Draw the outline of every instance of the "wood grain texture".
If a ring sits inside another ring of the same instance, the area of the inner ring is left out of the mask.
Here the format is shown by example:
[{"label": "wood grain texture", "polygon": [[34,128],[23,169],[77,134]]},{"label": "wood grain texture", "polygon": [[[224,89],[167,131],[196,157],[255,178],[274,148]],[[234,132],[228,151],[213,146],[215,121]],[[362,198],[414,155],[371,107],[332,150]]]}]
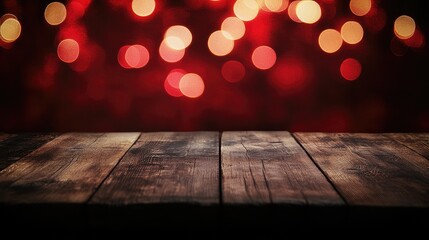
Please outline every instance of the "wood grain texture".
[{"label": "wood grain texture", "polygon": [[339,134],[329,133],[296,133],[295,135],[313,159],[325,173],[349,205],[356,206],[411,207],[429,207],[429,161],[412,150],[397,142],[377,134],[351,134],[343,133]]},{"label": "wood grain texture", "polygon": [[429,161],[429,133],[390,133],[388,134],[384,134],[384,135],[401,143],[428,159]]},{"label": "wood grain texture", "polygon": [[4,169],[18,160],[23,157],[30,153],[44,144],[50,141],[55,138],[59,134],[51,133],[46,134],[34,133],[25,133],[23,134],[12,134],[0,135],[0,138],[4,137],[2,141],[0,139],[0,171]]},{"label": "wood grain texture", "polygon": [[0,203],[82,203],[87,201],[97,188],[102,181],[136,140],[140,133],[68,133],[58,137],[34,151],[30,154],[11,165],[7,168],[0,172]]},{"label": "wood grain texture", "polygon": [[288,132],[224,132],[222,135],[222,143],[221,147],[223,199],[224,204],[285,204],[308,205],[339,205],[343,204],[342,200],[327,180],[314,164],[305,152]]},{"label": "wood grain texture", "polygon": [[217,132],[184,132],[178,133],[161,132],[157,133],[142,133],[140,137],[96,193],[90,203],[99,204],[123,205],[134,204],[164,204],[181,203],[202,205],[219,204],[219,142]]}]

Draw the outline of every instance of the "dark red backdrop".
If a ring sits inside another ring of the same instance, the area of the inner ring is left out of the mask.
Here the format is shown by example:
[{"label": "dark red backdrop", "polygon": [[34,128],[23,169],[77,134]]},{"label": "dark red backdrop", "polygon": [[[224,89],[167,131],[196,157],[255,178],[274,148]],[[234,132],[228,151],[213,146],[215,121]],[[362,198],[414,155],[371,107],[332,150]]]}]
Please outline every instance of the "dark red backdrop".
[{"label": "dark red backdrop", "polygon": [[[396,39],[392,29],[394,20],[403,13],[414,18],[424,37],[428,37],[428,22],[429,1],[382,0],[373,2],[381,15],[358,17],[349,12],[348,1],[332,0],[318,1],[322,9],[322,19],[313,25],[292,22],[286,12],[278,13],[260,12],[256,19],[246,23],[246,36],[236,42],[234,50],[226,57],[218,57],[211,54],[207,47],[208,36],[219,28],[223,19],[234,15],[232,8],[233,1],[159,1],[155,11],[149,18],[139,18],[132,14],[130,1],[92,1],[81,18],[72,23],[67,20],[59,26],[49,26],[42,16],[48,1],[25,1],[5,0],[0,3],[0,15],[11,13],[17,16],[22,26],[21,36],[13,44],[0,47],[0,131],[136,131],[181,130],[245,130],[338,131],[429,131],[429,57],[426,44],[418,48],[412,48]],[[329,55],[321,50],[317,41],[320,32],[327,28],[339,28],[347,19],[361,22],[365,32],[363,41],[356,45],[344,44],[338,52]],[[182,60],[177,63],[166,63],[159,57],[158,48],[166,28],[177,24],[188,26],[193,35],[193,41]],[[164,81],[170,69],[181,68],[198,74],[204,79],[205,91],[201,97],[194,99],[184,97],[176,98],[167,94],[164,88]],[[145,67],[138,69],[124,69],[117,62],[118,49],[127,44],[142,44],[150,51],[150,61]],[[63,36],[69,34],[86,42],[79,57],[87,61],[81,67],[59,61],[57,54],[57,46]],[[251,62],[251,51],[259,45],[269,45],[277,52],[277,61],[273,68],[263,71],[256,69]],[[244,79],[237,83],[228,83],[221,75],[222,64],[229,60],[238,60],[244,64],[246,71]],[[362,63],[362,74],[356,81],[347,81],[340,76],[339,67],[342,61],[351,56]],[[376,22],[385,15],[385,24],[379,30]]]}]

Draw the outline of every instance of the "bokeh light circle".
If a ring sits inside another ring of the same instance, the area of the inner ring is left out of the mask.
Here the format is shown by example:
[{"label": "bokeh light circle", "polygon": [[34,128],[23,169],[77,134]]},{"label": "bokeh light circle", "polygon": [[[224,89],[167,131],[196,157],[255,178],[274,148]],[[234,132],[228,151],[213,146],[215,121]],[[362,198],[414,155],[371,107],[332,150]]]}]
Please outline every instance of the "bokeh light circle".
[{"label": "bokeh light circle", "polygon": [[327,29],[323,31],[320,33],[318,41],[320,47],[324,52],[329,53],[333,53],[337,51],[341,48],[343,41],[341,34],[338,31],[334,29]]},{"label": "bokeh light circle", "polygon": [[142,17],[146,17],[150,15],[154,12],[156,5],[155,0],[133,0],[132,3],[132,9],[134,13],[138,16]]},{"label": "bokeh light circle", "polygon": [[360,42],[363,39],[364,33],[363,27],[357,22],[355,21],[349,21],[345,23],[344,23],[341,28],[341,35],[344,41],[345,42],[349,44],[356,44]]},{"label": "bokeh light circle", "polygon": [[252,56],[252,62],[256,68],[263,70],[266,70],[271,68],[275,63],[277,58],[276,53],[271,47],[267,46],[259,46],[253,51]]},{"label": "bokeh light circle", "polygon": [[237,0],[233,6],[233,10],[237,18],[241,19],[243,21],[250,21],[254,19],[255,19],[259,12],[259,7],[258,3],[254,0]]},{"label": "bokeh light circle", "polygon": [[230,38],[232,40],[237,40],[243,37],[245,33],[246,30],[244,22],[239,19],[240,18],[232,17],[228,17],[222,22],[221,29],[224,33],[229,33],[224,35],[226,38]]},{"label": "bokeh light circle", "polygon": [[66,63],[71,63],[75,61],[76,61],[79,56],[80,51],[79,44],[73,39],[63,39],[59,44],[57,48],[57,54],[61,61],[65,62]]},{"label": "bokeh light circle", "polygon": [[179,84],[179,88],[183,95],[190,98],[196,98],[200,97],[203,93],[205,87],[203,79],[197,74],[193,73],[186,73],[180,80]]},{"label": "bokeh light circle", "polygon": [[222,75],[226,81],[233,83],[241,81],[244,78],[245,74],[245,69],[244,65],[240,62],[235,60],[231,60],[224,63],[221,70]]},{"label": "bokeh light circle", "polygon": [[321,9],[319,4],[315,1],[310,1],[307,0],[303,1],[299,1],[297,5],[296,6],[296,15],[302,23],[312,24],[318,21],[321,17]]},{"label": "bokeh light circle", "polygon": [[349,81],[353,81],[357,79],[360,76],[362,68],[360,62],[353,58],[346,58],[341,64],[340,68],[340,72],[343,78]]},{"label": "bokeh light circle", "polygon": [[357,16],[363,16],[367,14],[368,14],[371,9],[372,5],[372,0],[350,0],[349,6],[352,13],[356,15]]},{"label": "bokeh light circle", "polygon": [[5,21],[0,22],[0,39],[6,43],[10,43],[16,41],[19,37],[21,33],[21,25],[14,15],[10,14],[6,14],[2,17]]},{"label": "bokeh light circle", "polygon": [[229,34],[230,33],[219,30],[214,32],[209,36],[208,43],[208,47],[211,53],[217,56],[224,56],[228,54],[233,50],[234,46],[234,42],[235,41],[231,40],[232,36],[227,37],[225,36]]},{"label": "bokeh light circle", "polygon": [[48,4],[44,12],[44,17],[47,23],[51,25],[58,25],[62,23],[66,18],[67,14],[67,10],[64,4],[59,2],[53,2],[49,4]]},{"label": "bokeh light circle", "polygon": [[407,39],[411,38],[414,34],[416,30],[416,25],[414,19],[406,15],[402,15],[395,20],[394,25],[394,32],[397,37],[401,39]]},{"label": "bokeh light circle", "polygon": [[183,96],[182,92],[180,91],[179,84],[181,79],[186,73],[184,70],[180,69],[174,69],[170,71],[166,78],[164,82],[164,88],[167,93],[171,96],[175,97],[179,97]]},{"label": "bokeh light circle", "polygon": [[165,61],[170,63],[174,63],[179,61],[184,57],[185,53],[185,49],[178,50],[174,49],[171,48],[167,45],[165,40],[163,40],[160,45],[159,49],[159,53],[162,59]]},{"label": "bokeh light circle", "polygon": [[144,46],[140,45],[132,45],[127,48],[125,52],[125,60],[128,65],[132,68],[141,68],[145,66],[149,62],[150,56],[148,51]]},{"label": "bokeh light circle", "polygon": [[191,44],[192,40],[192,34],[190,30],[186,27],[181,25],[176,25],[168,28],[164,36],[167,45],[171,48],[176,50],[180,50],[186,48]]}]

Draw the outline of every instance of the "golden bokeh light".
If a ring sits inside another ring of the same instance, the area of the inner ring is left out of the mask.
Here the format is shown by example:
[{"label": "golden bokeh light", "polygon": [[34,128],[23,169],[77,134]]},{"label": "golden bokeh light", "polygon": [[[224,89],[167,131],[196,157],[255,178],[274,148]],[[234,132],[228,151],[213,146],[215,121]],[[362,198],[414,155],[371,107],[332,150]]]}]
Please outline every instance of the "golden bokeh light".
[{"label": "golden bokeh light", "polygon": [[185,54],[185,49],[182,49],[178,50],[170,48],[166,43],[165,39],[164,41],[161,42],[159,49],[159,53],[162,59],[167,62],[172,63],[180,61],[184,56]]},{"label": "golden bokeh light", "polygon": [[224,37],[230,33],[225,32],[221,30],[220,30],[213,32],[210,36],[208,40],[208,47],[211,53],[217,56],[224,56],[228,54],[233,50],[234,46],[234,41],[232,40],[232,36],[226,37]]},{"label": "golden bokeh light", "polygon": [[142,17],[146,17],[150,15],[154,12],[156,5],[155,0],[133,0],[132,3],[132,9],[134,13],[138,16]]},{"label": "golden bokeh light", "polygon": [[47,23],[51,25],[58,25],[62,23],[66,18],[67,14],[67,12],[66,8],[64,4],[59,2],[53,2],[46,6],[44,13],[44,17]]},{"label": "golden bokeh light", "polygon": [[297,6],[300,1],[294,1],[289,4],[288,13],[288,17],[289,15],[290,19],[294,21],[294,22],[301,23],[301,21],[298,17],[296,11]]},{"label": "golden bokeh light", "polygon": [[397,37],[401,39],[407,39],[411,38],[414,34],[416,30],[416,25],[414,19],[409,16],[405,15],[402,15],[395,20],[394,25],[394,32]]},{"label": "golden bokeh light", "polygon": [[181,25],[176,25],[168,28],[164,36],[167,45],[171,48],[177,50],[181,50],[186,48],[191,44],[192,40],[192,34],[190,30],[186,27]]},{"label": "golden bokeh light", "polygon": [[253,51],[252,56],[252,62],[256,68],[263,70],[266,70],[271,68],[275,63],[277,58],[276,53],[271,47],[267,46],[259,46]]},{"label": "golden bokeh light", "polygon": [[289,2],[289,0],[264,0],[263,3],[263,4],[269,11],[274,12],[281,12],[287,9]]},{"label": "golden bokeh light", "polygon": [[312,24],[318,21],[321,17],[321,10],[320,6],[317,2],[309,0],[302,0],[304,1],[299,1],[296,6],[296,15],[302,23]]},{"label": "golden bokeh light", "polygon": [[363,16],[367,14],[371,10],[372,2],[371,0],[351,0],[349,4],[350,9],[354,15],[355,14],[357,16]]},{"label": "golden bokeh light", "polygon": [[318,41],[320,47],[324,52],[329,53],[333,53],[337,51],[341,48],[343,41],[341,34],[338,31],[334,29],[327,29],[323,31],[320,33]]},{"label": "golden bokeh light", "polygon": [[341,35],[344,41],[345,42],[349,44],[356,44],[360,42],[363,39],[364,33],[363,27],[357,22],[355,21],[349,21],[345,23],[344,23],[342,27],[341,28]]},{"label": "golden bokeh light", "polygon": [[4,14],[0,20],[0,38],[3,42],[10,43],[16,41],[19,37],[21,33],[21,25],[20,23],[14,15],[10,14]]},{"label": "golden bokeh light", "polygon": [[190,98],[196,98],[200,97],[203,93],[205,87],[203,79],[197,74],[193,73],[187,73],[181,78],[179,84],[179,88],[183,95]]},{"label": "golden bokeh light", "polygon": [[258,3],[254,0],[237,0],[233,6],[233,10],[236,16],[237,17],[243,21],[250,21],[254,19],[255,19],[259,12],[259,7]]},{"label": "golden bokeh light", "polygon": [[59,44],[57,48],[57,54],[61,61],[65,62],[66,63],[71,63],[75,61],[76,61],[79,56],[80,51],[79,44],[73,39],[63,39]]},{"label": "golden bokeh light", "polygon": [[232,17],[228,17],[222,22],[221,29],[224,33],[229,33],[224,35],[226,38],[230,38],[232,40],[237,40],[243,37],[245,33],[246,30],[244,22],[239,19],[240,18]]}]

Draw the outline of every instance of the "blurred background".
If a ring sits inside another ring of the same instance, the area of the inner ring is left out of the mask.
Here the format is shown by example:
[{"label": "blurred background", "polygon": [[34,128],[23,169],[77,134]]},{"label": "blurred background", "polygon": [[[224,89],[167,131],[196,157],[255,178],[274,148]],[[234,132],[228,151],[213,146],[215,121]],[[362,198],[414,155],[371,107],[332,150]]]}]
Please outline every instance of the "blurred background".
[{"label": "blurred background", "polygon": [[87,0],[45,1],[3,0],[0,4],[0,131],[116,131],[259,130],[378,132],[402,132],[429,131],[429,57],[427,49],[429,1],[413,0],[320,0],[316,1],[260,0],[190,0],[184,1],[162,0],[118,0],[96,1]]}]

